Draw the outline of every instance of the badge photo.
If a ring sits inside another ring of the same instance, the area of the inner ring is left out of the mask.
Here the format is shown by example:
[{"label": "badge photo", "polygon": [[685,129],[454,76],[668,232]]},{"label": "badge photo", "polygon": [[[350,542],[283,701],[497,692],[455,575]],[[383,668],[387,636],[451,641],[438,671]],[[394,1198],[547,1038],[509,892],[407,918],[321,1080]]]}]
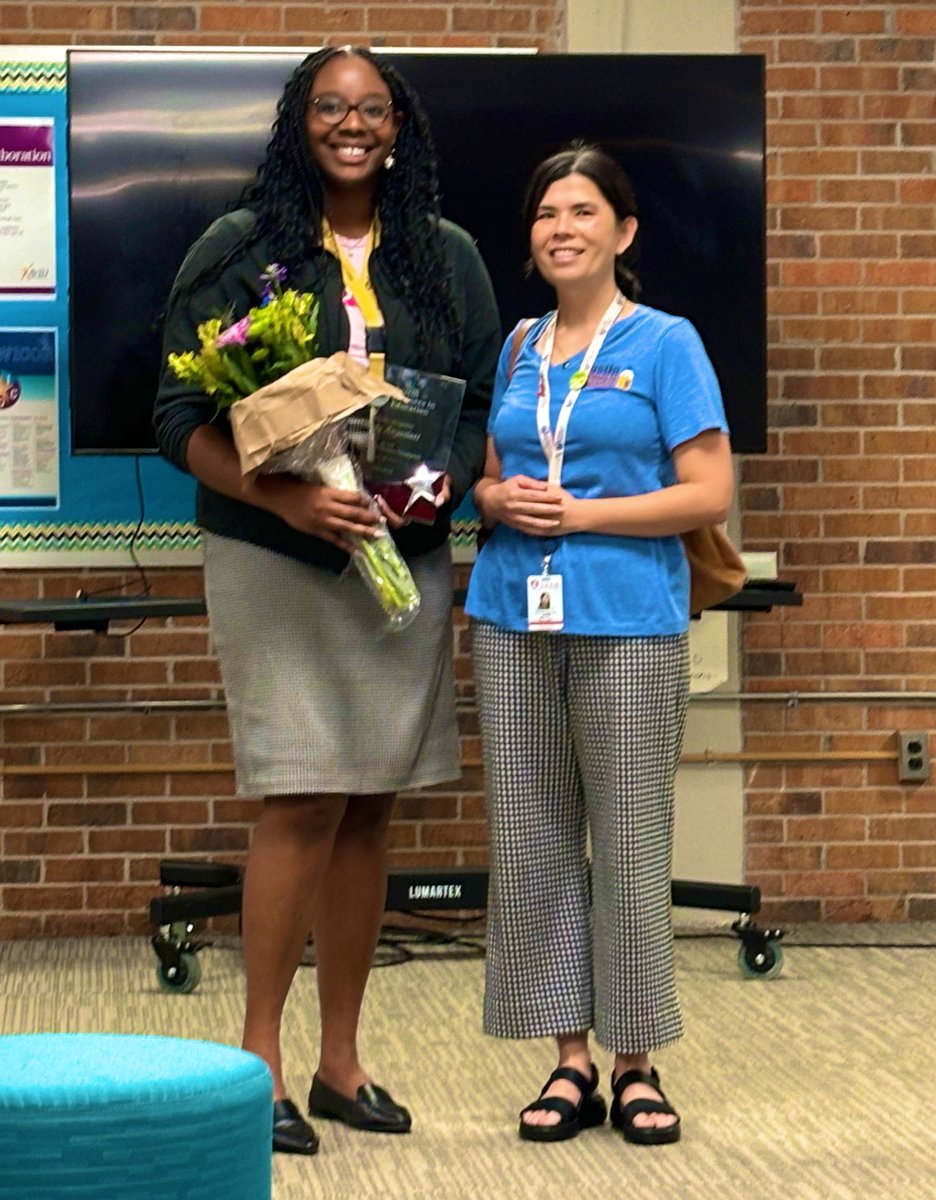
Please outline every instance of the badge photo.
[{"label": "badge photo", "polygon": [[527,587],[528,629],[532,631],[560,631],[564,623],[562,586],[562,576],[545,573],[528,576]]}]

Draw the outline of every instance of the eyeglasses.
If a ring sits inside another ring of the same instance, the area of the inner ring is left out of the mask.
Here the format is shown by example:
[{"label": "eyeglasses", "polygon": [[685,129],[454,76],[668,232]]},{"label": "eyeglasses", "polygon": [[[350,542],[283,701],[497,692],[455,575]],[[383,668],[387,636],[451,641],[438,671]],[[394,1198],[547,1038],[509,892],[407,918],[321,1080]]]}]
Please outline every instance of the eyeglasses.
[{"label": "eyeglasses", "polygon": [[340,95],[328,93],[315,97],[310,102],[310,106],[324,123],[330,125],[337,125],[343,122],[351,111],[357,111],[365,125],[372,129],[380,127],[387,119],[393,108],[393,101],[384,99],[374,94],[353,105]]}]

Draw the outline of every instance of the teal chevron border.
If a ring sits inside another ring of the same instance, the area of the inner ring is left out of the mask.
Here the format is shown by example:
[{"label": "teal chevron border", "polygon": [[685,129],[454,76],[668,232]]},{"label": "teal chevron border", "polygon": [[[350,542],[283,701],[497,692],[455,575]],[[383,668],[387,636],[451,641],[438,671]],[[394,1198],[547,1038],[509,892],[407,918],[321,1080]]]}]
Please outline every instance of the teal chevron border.
[{"label": "teal chevron border", "polygon": [[0,58],[0,91],[15,92],[44,92],[65,90],[66,85],[66,62],[35,62],[5,61]]},{"label": "teal chevron border", "polygon": [[135,537],[136,522],[118,524],[43,523],[7,525],[0,528],[0,553],[33,554],[38,552],[115,551],[128,551],[132,539],[135,551],[164,551],[195,550],[200,547],[200,531],[193,523],[145,523]]},{"label": "teal chevron border", "polygon": [[[14,553],[26,555],[38,552],[101,551],[127,551],[132,537],[134,550],[159,551],[197,550],[200,546],[200,530],[192,523],[145,523],[134,538],[135,522],[114,524],[53,523],[39,523],[0,525],[0,553]],[[473,548],[480,523],[475,520],[454,521],[450,539],[453,548]]]},{"label": "teal chevron border", "polygon": [[475,518],[468,520],[453,519],[450,540],[453,546],[473,546],[481,527],[479,519]]}]

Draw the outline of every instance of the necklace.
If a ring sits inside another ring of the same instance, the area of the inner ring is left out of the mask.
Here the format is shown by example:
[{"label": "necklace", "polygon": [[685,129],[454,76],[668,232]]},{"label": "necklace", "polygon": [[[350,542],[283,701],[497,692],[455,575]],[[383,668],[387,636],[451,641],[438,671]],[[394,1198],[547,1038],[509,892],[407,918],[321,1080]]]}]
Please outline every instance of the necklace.
[{"label": "necklace", "polygon": [[[584,344],[578,345],[576,349],[570,352],[567,348],[568,342],[562,335],[563,331],[559,331],[558,326],[556,331],[559,335],[556,340],[560,344],[555,346],[556,353],[561,356],[558,363],[553,364],[567,369],[571,364],[573,359],[582,354],[587,347],[594,330],[592,330]],[[573,344],[577,343],[578,339],[576,339]]]}]

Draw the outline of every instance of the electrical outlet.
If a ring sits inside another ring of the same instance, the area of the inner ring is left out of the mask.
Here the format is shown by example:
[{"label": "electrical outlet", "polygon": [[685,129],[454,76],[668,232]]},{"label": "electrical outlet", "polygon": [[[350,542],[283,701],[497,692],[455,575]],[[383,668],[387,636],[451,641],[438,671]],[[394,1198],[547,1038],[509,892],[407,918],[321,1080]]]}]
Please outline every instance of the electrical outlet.
[{"label": "electrical outlet", "polygon": [[930,761],[927,731],[915,731],[913,732],[898,732],[899,759],[898,764],[898,777],[901,782],[916,782],[927,781],[930,776]]}]

